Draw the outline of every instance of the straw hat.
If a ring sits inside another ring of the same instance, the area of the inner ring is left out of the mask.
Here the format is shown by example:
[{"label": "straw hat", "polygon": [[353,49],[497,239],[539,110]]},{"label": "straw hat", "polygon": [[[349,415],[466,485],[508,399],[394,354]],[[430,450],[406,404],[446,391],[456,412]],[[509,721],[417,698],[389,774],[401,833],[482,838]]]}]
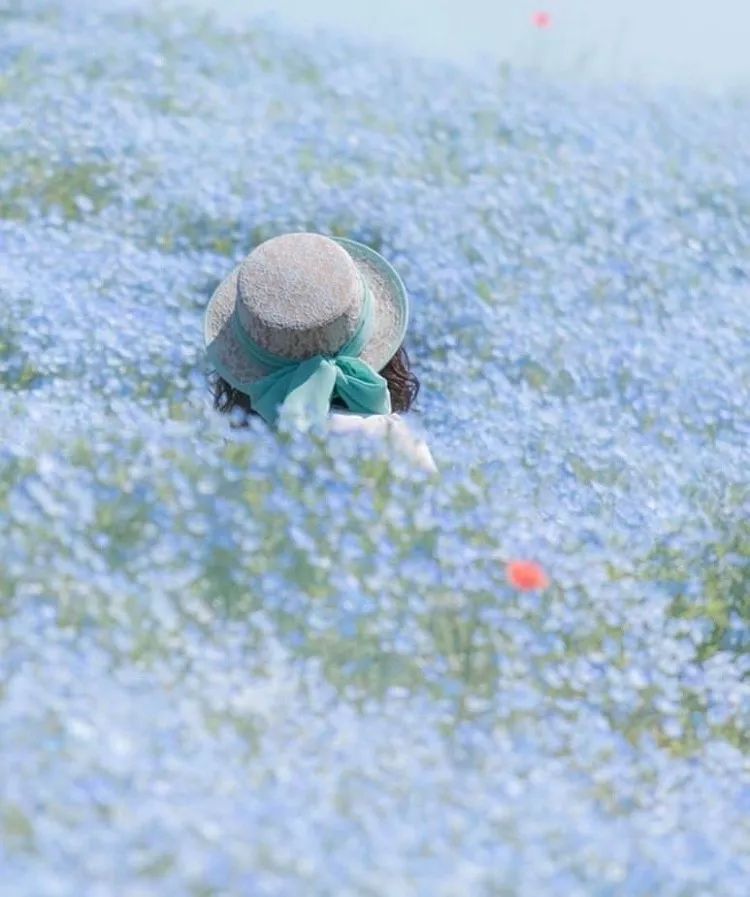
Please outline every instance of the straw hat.
[{"label": "straw hat", "polygon": [[[264,362],[264,354],[292,362],[318,357],[333,358],[360,336],[356,351],[350,352],[376,372],[382,370],[400,347],[408,325],[408,299],[404,284],[394,268],[376,251],[356,241],[303,232],[279,235],[260,244],[220,283],[209,301],[204,318],[204,342],[207,355],[217,372],[235,388],[245,392],[274,369]],[[368,327],[362,330],[364,316]]]}]

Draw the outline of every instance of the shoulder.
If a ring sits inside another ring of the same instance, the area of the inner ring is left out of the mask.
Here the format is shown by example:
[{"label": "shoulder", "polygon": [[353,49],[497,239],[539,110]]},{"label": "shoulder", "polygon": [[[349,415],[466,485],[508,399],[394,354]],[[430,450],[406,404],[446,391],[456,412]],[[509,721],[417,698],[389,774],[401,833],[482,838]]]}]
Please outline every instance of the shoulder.
[{"label": "shoulder", "polygon": [[372,414],[368,415],[342,410],[337,410],[330,413],[328,421],[329,430],[333,432],[353,432],[358,431],[381,435],[386,435],[392,432],[405,432],[410,428],[402,416],[396,413],[384,414]]},{"label": "shoulder", "polygon": [[329,431],[336,433],[347,433],[360,432],[374,436],[389,438],[417,465],[431,472],[437,472],[437,467],[424,437],[411,426],[405,417],[397,413],[369,415],[361,415],[350,412],[336,411],[329,414]]},{"label": "shoulder", "polygon": [[390,420],[396,416],[392,414],[385,415],[381,414],[365,415],[347,411],[339,410],[329,413],[328,426],[331,432],[352,432],[357,431],[378,433],[386,433]]}]

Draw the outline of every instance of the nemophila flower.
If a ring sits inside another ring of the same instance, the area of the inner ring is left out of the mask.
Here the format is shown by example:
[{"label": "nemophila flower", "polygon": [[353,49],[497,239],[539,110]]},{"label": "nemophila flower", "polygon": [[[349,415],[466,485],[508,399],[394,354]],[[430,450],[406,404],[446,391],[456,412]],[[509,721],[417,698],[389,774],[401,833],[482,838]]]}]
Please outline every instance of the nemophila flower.
[{"label": "nemophila flower", "polygon": [[506,572],[508,580],[513,586],[522,590],[526,590],[545,589],[549,584],[549,580],[542,567],[537,562],[526,560],[515,560],[507,563],[506,568]]},{"label": "nemophila flower", "polygon": [[552,19],[551,14],[545,11],[535,11],[532,16],[532,21],[535,27],[542,29],[548,28],[551,24]]},{"label": "nemophila flower", "polygon": [[[75,3],[12,3],[2,22],[4,84],[0,115],[0,681],[2,881],[12,897],[121,893],[322,895],[445,893],[507,892],[518,897],[672,894],[746,897],[750,872],[745,708],[750,704],[750,655],[741,599],[747,592],[747,393],[750,308],[741,278],[750,214],[744,146],[750,146],[748,101],[541,80],[525,72],[472,72],[318,34],[289,33],[269,21],[152,11],[144,0]],[[418,412],[442,472],[432,485],[406,477],[381,446],[237,427],[212,409],[202,351],[201,317],[212,289],[254,244],[277,233],[308,228],[367,241],[395,262],[413,299],[408,348],[422,383]],[[507,560],[509,539],[536,543],[556,586],[534,560]],[[392,98],[374,112],[373,94]]]}]

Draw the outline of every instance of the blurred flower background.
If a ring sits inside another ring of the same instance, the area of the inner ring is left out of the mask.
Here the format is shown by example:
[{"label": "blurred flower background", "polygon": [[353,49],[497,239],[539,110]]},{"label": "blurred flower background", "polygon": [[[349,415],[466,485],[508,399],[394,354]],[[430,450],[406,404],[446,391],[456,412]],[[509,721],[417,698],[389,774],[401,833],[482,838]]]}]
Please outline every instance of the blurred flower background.
[{"label": "blurred flower background", "polygon": [[[750,365],[750,100],[739,79],[705,93],[680,77],[629,84],[578,68],[500,58],[469,67],[376,34],[335,33],[250,10],[114,1],[4,0],[0,13],[0,889],[2,897],[305,895],[596,897],[745,897],[750,876],[750,483],[748,472]],[[295,229],[361,239],[386,255],[403,275],[413,305],[408,347],[423,385],[416,412],[441,470],[437,482],[413,473],[384,445],[271,433],[259,421],[240,431],[211,409],[202,344],[202,312],[215,285],[258,241]],[[522,7],[524,35],[550,45],[565,15],[562,3]]]}]

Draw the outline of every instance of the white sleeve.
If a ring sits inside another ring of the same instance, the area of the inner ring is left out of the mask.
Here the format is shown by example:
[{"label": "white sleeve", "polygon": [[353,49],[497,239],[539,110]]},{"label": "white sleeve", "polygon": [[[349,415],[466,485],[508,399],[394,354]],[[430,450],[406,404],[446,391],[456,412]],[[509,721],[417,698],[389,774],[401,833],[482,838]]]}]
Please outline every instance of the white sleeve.
[{"label": "white sleeve", "polygon": [[438,470],[429,448],[425,440],[413,432],[404,418],[397,414],[381,415],[364,415],[333,413],[329,417],[329,431],[336,433],[364,432],[371,435],[392,439],[394,443],[415,465],[432,473]]},{"label": "white sleeve", "polygon": [[438,472],[437,466],[425,440],[412,429],[404,418],[397,415],[390,415],[387,422],[388,434],[399,448],[418,466],[432,473]]}]

